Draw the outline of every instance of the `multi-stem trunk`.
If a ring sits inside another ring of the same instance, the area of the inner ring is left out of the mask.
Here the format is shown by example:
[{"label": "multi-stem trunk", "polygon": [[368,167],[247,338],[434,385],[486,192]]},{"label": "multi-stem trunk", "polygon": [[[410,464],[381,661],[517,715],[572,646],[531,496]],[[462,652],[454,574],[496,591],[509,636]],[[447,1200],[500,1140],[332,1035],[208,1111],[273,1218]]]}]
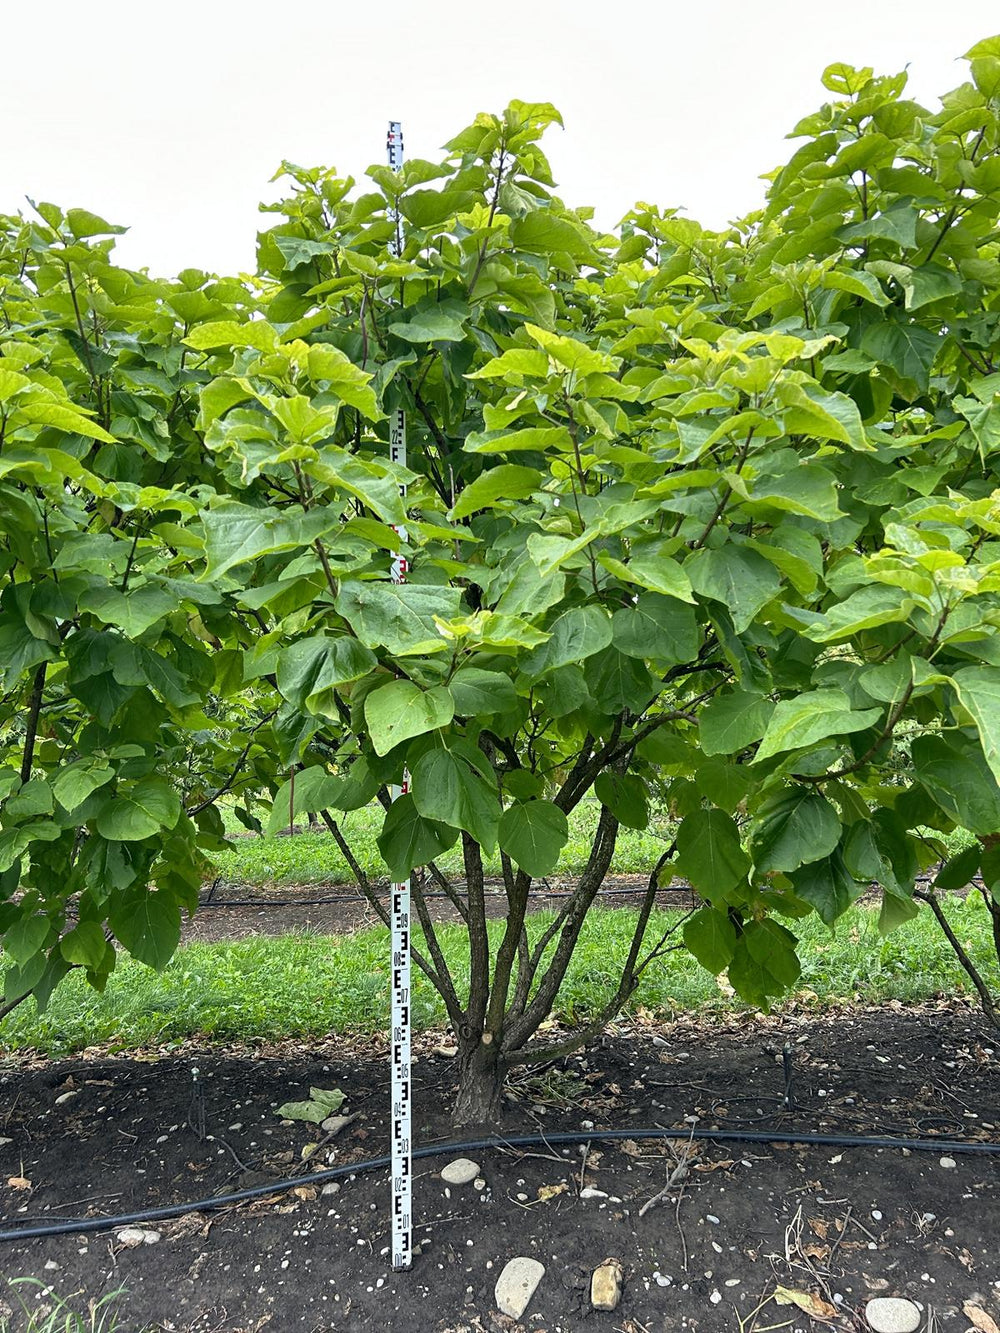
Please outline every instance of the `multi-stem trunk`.
[{"label": "multi-stem trunk", "polygon": [[484,1041],[480,1035],[474,1035],[460,1042],[458,1059],[458,1087],[452,1115],[455,1124],[464,1128],[479,1129],[491,1133],[496,1129],[500,1114],[505,1072],[505,1066],[495,1043]]}]

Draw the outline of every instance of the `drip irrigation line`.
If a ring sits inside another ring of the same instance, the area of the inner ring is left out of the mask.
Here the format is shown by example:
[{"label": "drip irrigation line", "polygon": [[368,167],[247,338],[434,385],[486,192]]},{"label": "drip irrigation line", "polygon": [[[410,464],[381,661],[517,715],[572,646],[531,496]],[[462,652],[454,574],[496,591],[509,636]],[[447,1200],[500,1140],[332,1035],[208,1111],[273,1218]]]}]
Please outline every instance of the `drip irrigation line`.
[{"label": "drip irrigation line", "polygon": [[[205,899],[199,903],[198,911],[203,911],[207,908],[237,908],[250,907],[273,908],[332,905],[344,903],[368,903],[362,892],[333,894],[312,898],[285,898],[281,899],[259,898],[215,899],[214,894],[216,880]],[[636,896],[645,894],[648,890],[646,884],[613,886],[599,889],[598,897]],[[529,897],[562,898],[572,897],[577,890],[540,887],[529,889]],[[678,880],[671,885],[657,888],[657,895],[693,893],[693,887],[686,881]],[[451,898],[443,890],[430,890],[423,893],[424,900]],[[484,890],[487,897],[505,897],[505,890],[501,888]],[[935,876],[926,873],[916,876],[916,883],[931,883]],[[969,882],[978,886],[984,881],[977,875]],[[380,888],[380,892],[388,897],[388,888]]]},{"label": "drip irrigation line", "polygon": [[[663,1139],[837,1147],[849,1147],[989,1155],[1000,1155],[1000,1143],[906,1137],[687,1127],[659,1127],[541,1133],[508,1137],[494,1135],[467,1141],[449,1141],[413,1149],[413,1160],[484,1150],[563,1146],[595,1142],[638,1141]],[[392,1161],[389,1154],[358,1163],[346,1164],[225,1194],[113,1216],[68,1220],[41,1225],[28,1225],[0,1231],[0,1242],[15,1242],[27,1239],[94,1232],[170,1219],[192,1212],[207,1212],[278,1194],[310,1184],[321,1184],[388,1167]]]},{"label": "drip irrigation line", "polygon": [[[351,894],[338,894],[308,899],[303,898],[283,899],[254,898],[250,899],[219,899],[209,898],[199,904],[198,911],[208,908],[258,906],[264,908],[280,907],[313,906],[342,903],[359,903],[367,906],[368,900],[359,892]],[[634,885],[600,890],[598,896],[622,896],[644,894],[648,891],[645,885]],[[560,890],[539,888],[530,890],[529,896],[559,898],[572,897],[577,890]],[[687,884],[679,884],[673,887],[657,889],[657,893],[686,893],[691,891]],[[451,896],[440,890],[426,892],[422,895],[425,900],[447,898]],[[505,889],[485,890],[485,897],[505,897]],[[383,891],[387,898],[389,892]]]}]

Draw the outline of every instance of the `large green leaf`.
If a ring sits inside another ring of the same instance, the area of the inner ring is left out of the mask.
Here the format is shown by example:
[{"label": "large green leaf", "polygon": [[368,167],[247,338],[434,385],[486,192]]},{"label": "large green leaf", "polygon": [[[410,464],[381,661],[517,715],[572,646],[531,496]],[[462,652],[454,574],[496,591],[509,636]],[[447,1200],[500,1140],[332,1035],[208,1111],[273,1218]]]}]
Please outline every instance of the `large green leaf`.
[{"label": "large green leaf", "polygon": [[918,737],[910,745],[915,776],[950,818],[977,834],[990,834],[1000,830],[1000,787],[980,748],[971,738],[954,732]]},{"label": "large green leaf", "polygon": [[412,795],[407,793],[395,800],[386,815],[382,830],[377,840],[380,852],[392,878],[397,881],[405,880],[412,869],[440,856],[451,848],[460,835],[458,829],[426,818],[418,812]]},{"label": "large green leaf", "polygon": [[428,584],[412,583],[401,585],[385,582],[368,583],[344,580],[336,600],[336,610],[346,619],[361,642],[370,648],[384,647],[396,656],[442,652],[449,644],[437,626],[436,619],[451,620],[459,614],[461,589]]},{"label": "large green leaf", "polygon": [[718,975],[728,967],[733,958],[737,940],[736,930],[727,913],[705,905],[695,913],[685,924],[683,932],[685,945],[701,965],[714,975]]},{"label": "large green leaf", "polygon": [[153,625],[176,610],[178,605],[177,597],[166,589],[151,584],[126,593],[114,587],[94,588],[86,590],[78,600],[81,611],[89,611],[104,623],[117,626],[130,638],[138,638]]},{"label": "large green leaf", "polygon": [[154,835],[162,829],[172,829],[180,816],[181,806],[176,791],[165,779],[151,776],[119,790],[105,802],[96,819],[96,829],[105,839],[117,841],[138,841]]},{"label": "large green leaf", "polygon": [[930,373],[942,345],[939,335],[915,322],[889,319],[869,325],[862,340],[862,349],[880,362],[894,370],[900,377],[913,381],[921,391],[928,388]]},{"label": "large green leaf", "polygon": [[607,771],[597,776],[593,789],[598,800],[607,807],[620,823],[626,827],[645,830],[649,823],[648,790],[644,781],[638,776]]},{"label": "large green leaf", "polygon": [[796,895],[813,906],[826,924],[832,926],[864,888],[854,881],[839,849],[829,855],[812,861],[792,871],[790,876]]},{"label": "large green leaf", "polygon": [[699,719],[699,737],[702,750],[707,755],[736,754],[762,738],[774,709],[774,703],[762,695],[742,690],[734,690],[718,694],[703,707]]},{"label": "large green leaf", "polygon": [[454,702],[455,714],[461,717],[489,716],[509,711],[515,704],[517,696],[510,678],[500,672],[468,666],[458,670],[448,683]]},{"label": "large green leaf", "polygon": [[128,892],[124,899],[113,904],[109,917],[110,924],[116,937],[135,958],[158,970],[162,970],[173,956],[180,938],[181,916],[178,904],[169,892],[143,889]]},{"label": "large green leaf", "polygon": [[787,872],[830,855],[838,844],[841,832],[840,820],[834,806],[826,798],[803,787],[793,786],[784,789],[769,800],[758,813],[753,839],[752,852],[757,873],[764,874],[773,871]]},{"label": "large green leaf", "polygon": [[537,677],[571,663],[579,663],[608,646],[612,640],[612,620],[602,608],[595,606],[569,608],[555,618],[547,627],[550,636],[546,642],[522,659],[522,670],[528,675]]},{"label": "large green leaf", "polygon": [[882,709],[853,710],[848,696],[840,689],[822,689],[805,692],[796,697],[778,701],[755,757],[756,762],[786,751],[805,748],[824,738],[853,733],[874,725],[882,716]]},{"label": "large green leaf", "polygon": [[446,743],[426,750],[415,762],[412,773],[411,788],[416,809],[424,817],[467,831],[488,854],[495,850],[500,809],[495,785],[486,781],[479,769],[465,757],[464,748],[468,743],[459,742],[451,746]]},{"label": "large green leaf", "polygon": [[320,635],[294,643],[280,653],[277,660],[276,677],[279,691],[294,706],[312,713],[334,718],[338,716],[334,695],[337,688],[369,674],[378,664],[373,653],[350,635],[332,636]]},{"label": "large green leaf", "polygon": [[1000,674],[994,668],[980,667],[968,667],[955,672],[952,679],[961,701],[972,717],[978,730],[983,753],[996,779],[1000,783]]},{"label": "large green leaf", "polygon": [[509,806],[503,813],[499,822],[498,833],[500,847],[526,873],[535,878],[550,874],[556,867],[569,835],[568,823],[565,813],[548,800],[530,800]]},{"label": "large green leaf", "polygon": [[616,611],[612,618],[612,638],[617,649],[628,656],[669,664],[691,661],[696,657],[700,643],[700,634],[693,609],[677,600],[654,593],[643,593],[632,606]]},{"label": "large green leaf", "polygon": [[324,509],[297,512],[268,508],[256,508],[233,501],[225,501],[202,513],[207,561],[204,578],[217,578],[235,566],[257,559],[266,554],[311,546],[313,542],[336,526],[338,520],[335,514]]},{"label": "large green leaf", "polygon": [[771,997],[782,994],[794,984],[801,971],[795,951],[795,939],[788,930],[772,920],[747,922],[736,943],[733,959],[728,970],[728,976],[730,983],[742,999],[766,1009]]},{"label": "large green leaf", "polygon": [[313,813],[335,803],[333,798],[337,790],[337,780],[321,765],[313,765],[296,773],[280,786],[274,798],[266,832],[271,835],[289,827],[297,816],[303,813]]},{"label": "large green leaf", "polygon": [[684,569],[695,593],[726,605],[738,634],[747,629],[765,605],[780,592],[780,577],[774,566],[756,551],[731,544],[717,549],[701,549],[694,552],[685,563]]},{"label": "large green leaf", "polygon": [[448,688],[434,687],[424,690],[409,680],[393,680],[374,690],[365,697],[364,710],[373,746],[377,754],[384,755],[403,741],[446,726],[454,717],[454,702]]},{"label": "large green leaf", "polygon": [[738,828],[731,816],[718,809],[697,809],[684,818],[677,832],[676,869],[691,882],[701,895],[717,906],[724,906],[731,891],[744,881],[750,869],[750,861],[742,847]]},{"label": "large green leaf", "polygon": [[541,486],[541,472],[535,468],[513,464],[502,464],[483,473],[463,489],[451,512],[452,520],[458,520],[483,509],[529,496]]}]

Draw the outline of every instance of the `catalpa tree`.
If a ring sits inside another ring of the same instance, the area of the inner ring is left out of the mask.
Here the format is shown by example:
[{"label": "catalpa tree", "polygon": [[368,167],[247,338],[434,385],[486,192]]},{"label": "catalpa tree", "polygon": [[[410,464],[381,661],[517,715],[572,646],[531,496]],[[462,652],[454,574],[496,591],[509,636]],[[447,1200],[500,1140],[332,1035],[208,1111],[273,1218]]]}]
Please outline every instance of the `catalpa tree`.
[{"label": "catalpa tree", "polygon": [[[459,1042],[459,1121],[490,1120],[508,1068],[553,1054],[538,1038],[624,826],[645,827],[654,791],[676,818],[676,838],[651,873],[621,977],[595,1027],[630,999],[646,966],[674,942],[645,940],[656,888],[676,875],[691,881],[702,903],[683,925],[683,944],[752,1004],[766,1004],[797,981],[794,920],[814,910],[832,925],[872,881],[882,886],[882,930],[913,917],[916,874],[943,853],[937,835],[961,825],[983,842],[943,871],[942,885],[980,875],[999,936],[994,835],[1000,827],[1000,676],[997,669],[996,331],[999,39],[971,51],[971,78],[933,114],[903,98],[905,80],[832,65],[823,78],[833,100],[794,130],[806,142],[771,180],[767,208],[721,234],[642,204],[610,235],[557,199],[539,139],[558,114],[548,105],[513,103],[503,116],[481,116],[448,145],[442,162],[371,169],[368,194],[333,173],[284,165],[291,189],[261,241],[253,288],[201,281],[191,290],[209,305],[162,314],[151,339],[142,313],[134,341],[178,347],[177,408],[148,418],[193,465],[174,507],[134,538],[146,572],[179,597],[167,623],[101,625],[139,650],[213,652],[185,743],[198,774],[171,828],[190,856],[219,833],[213,799],[270,789],[276,826],[297,810],[322,810],[377,911],[385,911],[346,842],[336,812],[383,802],[382,855],[393,878],[415,871],[414,902],[424,938],[414,958],[441,995]],[[65,813],[56,788],[63,765],[90,759],[86,706],[48,771],[19,772],[31,666],[10,677],[11,797],[38,781],[54,794],[46,815],[77,858],[106,836],[89,806]],[[12,876],[6,919],[28,969],[63,959],[74,889],[64,878],[45,901],[16,893]],[[599,810],[590,858],[573,892],[542,933],[527,930],[530,887],[558,864],[570,812],[587,799]],[[430,880],[447,891],[468,928],[468,971],[451,974],[421,892]],[[487,941],[483,858],[499,848],[508,910],[495,955]],[[388,413],[407,411],[410,471],[387,461]],[[113,378],[133,353],[96,309]],[[104,447],[65,426],[60,448],[90,466]],[[142,755],[164,777],[173,754],[162,726]],[[393,585],[388,566],[405,523],[409,583]],[[453,884],[436,860],[460,842],[466,876]],[[137,843],[156,874],[166,821]],[[65,397],[99,412],[77,368]],[[63,326],[72,328],[65,275],[52,274]],[[114,809],[133,777],[128,768],[103,789]],[[257,728],[235,746],[234,699]],[[93,623],[77,601],[64,642]],[[39,336],[23,315],[12,341],[33,347]],[[128,944],[111,913],[97,909],[92,920]],[[152,893],[187,902],[164,873]],[[400,255],[389,256],[396,209],[403,218]],[[405,769],[413,776],[409,795],[388,801]],[[36,833],[26,833],[22,864],[33,864]],[[209,711],[227,720],[223,729],[198,728]],[[30,581],[13,556],[11,587]]]}]

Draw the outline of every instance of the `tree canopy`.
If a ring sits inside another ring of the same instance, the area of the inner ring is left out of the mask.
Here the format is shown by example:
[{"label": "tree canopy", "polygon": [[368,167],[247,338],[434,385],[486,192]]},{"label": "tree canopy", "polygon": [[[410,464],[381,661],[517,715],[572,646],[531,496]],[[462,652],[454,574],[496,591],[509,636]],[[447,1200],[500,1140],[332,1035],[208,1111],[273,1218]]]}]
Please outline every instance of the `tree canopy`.
[{"label": "tree canopy", "polygon": [[[387,808],[379,847],[394,877],[464,841],[471,916],[485,849],[503,852],[510,913],[493,977],[466,1003],[434,954],[422,959],[457,1023],[518,1048],[552,1004],[550,958],[568,957],[621,825],[644,828],[652,801],[666,802],[679,825],[655,878],[687,877],[703,901],[683,935],[696,957],[755,1005],[783,993],[798,977],[794,920],[812,910],[833,924],[871,882],[882,886],[882,930],[913,916],[915,876],[943,855],[939,835],[959,826],[987,839],[951,875],[980,872],[1000,894],[1000,665],[1000,375],[995,362],[1000,314],[1000,37],[969,51],[970,77],[932,112],[905,98],[906,78],[832,64],[822,78],[831,99],[792,130],[800,146],[769,179],[766,207],[721,232],[644,203],[607,234],[557,197],[540,138],[559,115],[551,105],[513,102],[502,115],[480,115],[445,146],[443,159],[370,169],[363,189],[332,171],[282,164],[287,193],[259,238],[257,273],[236,279],[187,270],[170,282],[114,266],[114,227],[85,211],[44,204],[0,221],[0,911],[8,1000],[29,991],[42,1001],[72,966],[101,987],[120,944],[154,967],[167,962],[222,832],[222,796],[252,825],[254,798],[268,793],[277,825],[299,810],[359,808],[411,771],[412,792]],[[527,957],[523,921],[530,881],[551,871],[567,838],[567,812],[592,795],[601,807],[589,877],[537,959]],[[389,413],[407,412],[410,470],[388,461]],[[393,585],[388,566],[405,520],[409,583]],[[470,919],[471,960],[482,967],[485,936]],[[398,208],[401,250],[389,254]]]}]

